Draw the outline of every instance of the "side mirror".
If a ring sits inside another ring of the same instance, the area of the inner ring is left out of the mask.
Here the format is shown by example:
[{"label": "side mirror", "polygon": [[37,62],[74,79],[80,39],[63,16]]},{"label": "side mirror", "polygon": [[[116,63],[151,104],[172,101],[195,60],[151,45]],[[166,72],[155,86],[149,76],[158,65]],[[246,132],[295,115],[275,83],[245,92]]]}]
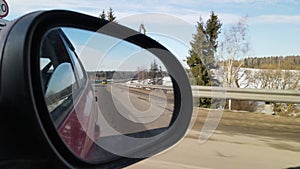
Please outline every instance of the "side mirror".
[{"label": "side mirror", "polygon": [[76,168],[120,168],[154,155],[170,147],[179,141],[184,135],[188,127],[192,114],[192,92],[186,72],[174,55],[158,42],[142,34],[118,24],[97,18],[69,11],[48,11],[31,13],[15,21],[5,36],[5,40],[0,43],[0,50],[2,54],[0,58],[1,77],[0,84],[0,107],[1,111],[0,126],[0,133],[5,139],[0,139],[0,158],[9,160],[0,164],[4,166],[15,165],[24,167],[24,163],[29,164],[28,168],[46,166],[53,168],[63,167]]}]

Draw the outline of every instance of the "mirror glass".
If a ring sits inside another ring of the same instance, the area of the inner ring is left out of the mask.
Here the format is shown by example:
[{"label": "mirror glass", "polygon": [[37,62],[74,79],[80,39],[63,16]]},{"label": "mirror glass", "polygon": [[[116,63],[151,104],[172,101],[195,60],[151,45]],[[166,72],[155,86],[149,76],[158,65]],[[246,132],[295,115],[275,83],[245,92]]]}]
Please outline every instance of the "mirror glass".
[{"label": "mirror glass", "polygon": [[145,156],[135,152],[163,136],[164,132],[169,129],[175,117],[174,110],[174,96],[172,79],[167,69],[158,56],[154,55],[153,49],[145,49],[121,39],[116,38],[101,33],[66,27],[58,27],[50,30],[43,36],[40,52],[40,75],[43,92],[50,117],[61,138],[70,150],[77,156],[85,161],[105,163],[120,156],[139,158],[148,157],[145,149]]}]

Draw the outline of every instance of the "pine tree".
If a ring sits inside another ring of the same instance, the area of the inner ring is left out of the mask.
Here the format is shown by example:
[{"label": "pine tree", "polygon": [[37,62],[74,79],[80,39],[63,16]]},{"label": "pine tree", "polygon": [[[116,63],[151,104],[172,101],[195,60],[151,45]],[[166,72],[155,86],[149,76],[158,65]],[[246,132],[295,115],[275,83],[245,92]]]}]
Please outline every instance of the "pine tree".
[{"label": "pine tree", "polygon": [[107,16],[109,21],[112,22],[117,22],[116,19],[115,15],[114,17],[114,12],[112,8],[110,8],[108,13]]},{"label": "pine tree", "polygon": [[206,28],[205,32],[208,37],[207,37],[210,42],[211,46],[216,50],[218,46],[218,41],[217,43],[218,36],[221,32],[222,23],[221,22],[218,18],[218,16],[212,11],[210,15],[210,19],[207,20],[206,24]]},{"label": "pine tree", "polygon": [[149,73],[151,81],[150,83],[154,85],[162,85],[162,77],[163,79],[162,72],[162,67],[157,64],[156,60],[155,60],[151,63]]},{"label": "pine tree", "polygon": [[[203,86],[207,86],[211,85],[210,80],[210,75],[209,71],[203,61],[205,53],[205,48],[207,48],[207,46],[208,42],[205,34],[204,33],[204,25],[202,20],[200,17],[200,21],[197,24],[197,33],[193,35],[193,39],[190,44],[191,44],[191,48],[189,52],[189,57],[187,57],[187,63],[190,67],[191,70],[190,70],[196,81],[196,84],[199,85]],[[202,107],[209,107],[210,105],[210,99],[206,98],[200,98],[199,101],[199,105]]]},{"label": "pine tree", "polygon": [[[217,37],[220,32],[221,24],[216,15],[212,11],[211,17],[205,25],[201,17],[197,23],[196,30],[197,28],[197,33],[193,35],[193,40],[190,42],[191,48],[189,52],[189,56],[187,58],[187,64],[190,66],[191,70],[190,70],[194,77],[197,85],[206,86],[210,86],[214,84],[212,77],[212,73],[211,69],[215,68],[215,57],[214,55],[216,50],[217,44]],[[199,99],[201,107],[210,107],[211,99],[205,98]]]},{"label": "pine tree", "polygon": [[197,56],[198,57],[202,60],[202,63],[206,65],[208,67],[212,67],[211,65],[213,64],[214,58],[211,52],[210,45],[208,40],[207,37],[204,23],[201,17],[198,23],[197,21],[197,33],[195,34],[193,34],[193,39],[190,44],[192,48],[192,49]]},{"label": "pine tree", "polygon": [[99,17],[101,18],[99,19],[106,19],[106,17],[105,10],[103,10]]},{"label": "pine tree", "polygon": [[195,79],[197,83],[197,85],[202,86],[210,86],[211,84],[210,77],[208,71],[208,70],[204,64],[203,65],[202,61],[197,55],[194,51],[190,50],[189,53],[190,53],[190,57],[189,57],[187,62],[188,64],[191,68],[191,72],[194,76]]}]

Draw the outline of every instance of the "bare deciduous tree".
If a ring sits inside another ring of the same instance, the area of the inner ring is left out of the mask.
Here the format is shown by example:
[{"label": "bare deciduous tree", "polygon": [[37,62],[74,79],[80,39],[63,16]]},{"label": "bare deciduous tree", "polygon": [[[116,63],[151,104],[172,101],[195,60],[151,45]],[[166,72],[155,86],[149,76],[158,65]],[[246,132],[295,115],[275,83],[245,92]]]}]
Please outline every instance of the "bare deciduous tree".
[{"label": "bare deciduous tree", "polygon": [[141,84],[145,84],[147,80],[148,76],[147,78],[148,74],[147,76],[147,69],[145,67],[141,66],[142,67],[138,67],[137,70],[138,71],[137,75],[137,79],[140,85]]},{"label": "bare deciduous tree", "polygon": [[[248,86],[253,88],[266,89],[288,90],[300,90],[300,72],[298,71],[290,70],[286,70],[276,69],[278,70],[270,69],[265,69],[263,70],[251,70],[253,71],[248,70],[246,74],[246,78],[248,81]],[[293,104],[275,103],[273,103],[274,106],[273,110],[278,113],[288,115],[296,111],[297,107]]]},{"label": "bare deciduous tree", "polygon": [[[234,25],[227,30],[224,31],[224,35],[223,40],[222,39],[218,48],[218,58],[224,70],[223,85],[227,87],[233,87],[238,88],[240,87],[239,80],[245,74],[240,72],[240,70],[243,64],[243,62],[238,63],[237,61],[241,60],[246,57],[250,50],[250,43],[248,39],[248,32],[247,17],[245,17],[240,19],[236,25]],[[231,100],[229,100],[229,109],[231,109]]]},{"label": "bare deciduous tree", "polygon": [[275,70],[271,69],[262,69],[260,70],[253,71],[247,70],[246,77],[246,78],[248,82],[248,86],[252,88],[268,89],[289,90],[299,90],[300,88],[300,82],[299,71],[287,70],[283,70],[279,69]]}]

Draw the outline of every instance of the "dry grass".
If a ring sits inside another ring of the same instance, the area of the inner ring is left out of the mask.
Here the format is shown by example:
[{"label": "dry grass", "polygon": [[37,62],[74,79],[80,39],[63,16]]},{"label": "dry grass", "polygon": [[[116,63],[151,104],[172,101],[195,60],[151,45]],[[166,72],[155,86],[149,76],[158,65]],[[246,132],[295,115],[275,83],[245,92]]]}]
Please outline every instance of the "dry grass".
[{"label": "dry grass", "polygon": [[[281,139],[295,141],[300,142],[300,119],[292,117],[285,117],[274,115],[267,115],[259,113],[245,112],[240,112],[224,111],[222,118],[217,129],[218,130],[231,134],[250,134],[268,137],[272,137],[277,139]],[[194,130],[201,130],[203,126],[207,116],[208,110],[203,109],[199,109],[198,116],[196,121],[193,127]]]}]

